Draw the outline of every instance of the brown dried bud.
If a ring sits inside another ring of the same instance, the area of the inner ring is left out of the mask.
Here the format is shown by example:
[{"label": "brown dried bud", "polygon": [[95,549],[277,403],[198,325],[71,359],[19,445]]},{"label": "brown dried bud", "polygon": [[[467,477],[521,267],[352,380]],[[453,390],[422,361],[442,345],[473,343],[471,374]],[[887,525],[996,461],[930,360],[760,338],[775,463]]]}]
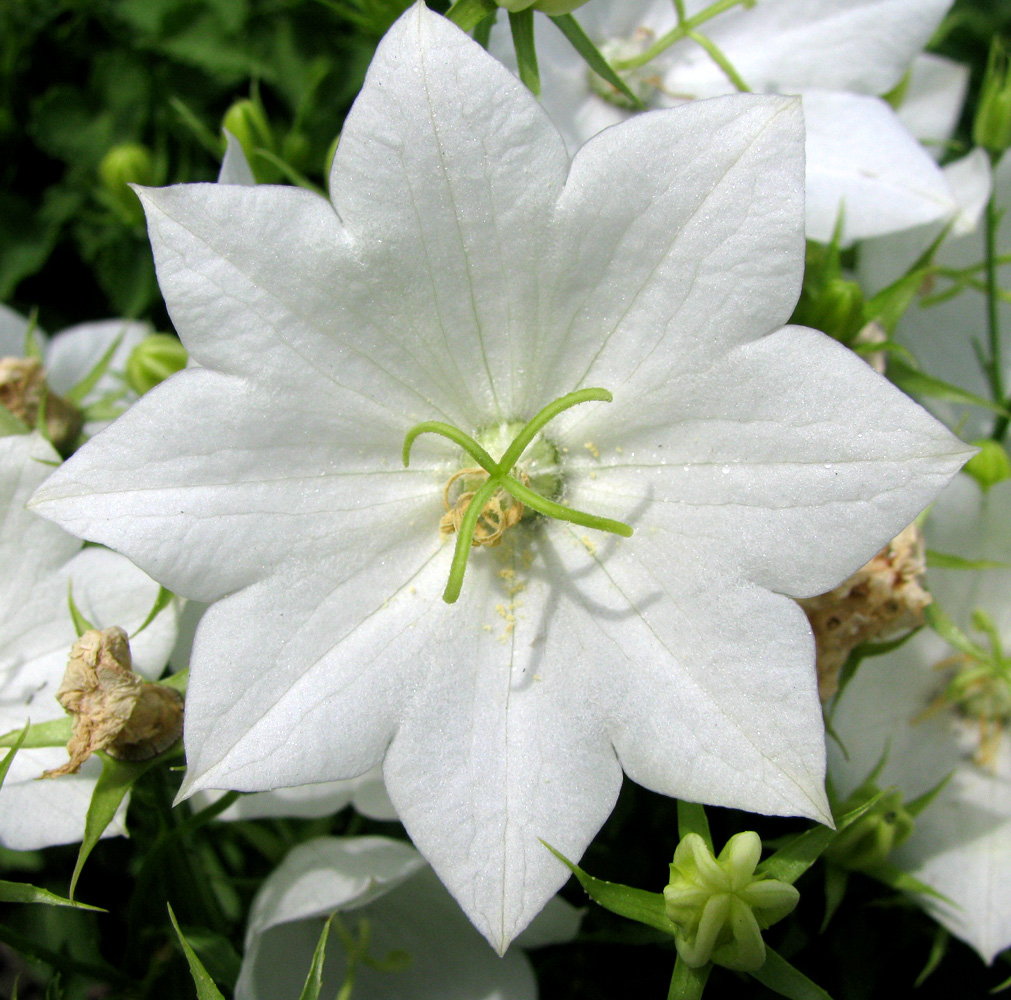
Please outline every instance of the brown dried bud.
[{"label": "brown dried bud", "polygon": [[930,595],[921,585],[926,566],[923,539],[919,528],[914,524],[908,527],[856,573],[829,593],[798,601],[807,615],[816,639],[819,694],[824,702],[838,690],[839,674],[851,652],[859,645],[920,625],[923,620],[923,610],[931,601]]},{"label": "brown dried bud", "polygon": [[89,629],[73,645],[65,675],[56,697],[67,712],[73,716],[72,736],[67,748],[71,760],[59,768],[45,772],[44,778],[76,773],[92,754],[102,749],[118,760],[146,760],[170,747],[182,735],[183,703],[178,693],[167,687],[146,681],[132,671],[130,650],[126,632],[114,626],[101,631]]},{"label": "brown dried bud", "polygon": [[44,399],[46,427],[49,438],[61,454],[70,451],[81,430],[83,419],[79,409],[48,389],[41,363],[35,358],[4,357],[0,361],[0,403],[30,428],[35,428],[40,408]]}]

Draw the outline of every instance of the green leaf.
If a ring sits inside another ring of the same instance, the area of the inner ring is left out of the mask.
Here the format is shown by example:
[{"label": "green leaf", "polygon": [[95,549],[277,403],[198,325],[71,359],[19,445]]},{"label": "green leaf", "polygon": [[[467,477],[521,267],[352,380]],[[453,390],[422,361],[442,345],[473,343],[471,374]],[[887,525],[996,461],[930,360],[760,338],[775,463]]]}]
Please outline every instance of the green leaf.
[{"label": "green leaf", "polygon": [[0,762],[0,788],[1,788],[14,758],[19,750],[25,742],[28,732],[30,723],[26,722],[25,726],[20,731],[12,745],[9,751]]},{"label": "green leaf", "polygon": [[529,7],[523,10],[509,13],[509,20],[517,61],[520,79],[535,96],[540,96],[541,91],[534,36],[534,11]]},{"label": "green leaf", "polygon": [[171,906],[167,903],[170,919],[190,968],[191,975],[194,981],[198,1000],[224,1000],[223,996],[206,970],[192,947],[182,933]]},{"label": "green leaf", "polygon": [[940,379],[922,372],[893,355],[889,361],[887,371],[889,379],[901,389],[909,394],[934,398],[949,402],[979,407],[1003,415],[1007,413],[1005,408],[973,393]]},{"label": "green leaf", "polygon": [[82,903],[56,895],[48,890],[23,883],[0,880],[0,902],[11,903],[38,903],[75,908],[100,912],[108,912],[102,908]]},{"label": "green leaf", "polygon": [[928,568],[972,571],[988,569],[1006,569],[1011,568],[1011,564],[1004,562],[983,559],[979,560],[971,560],[955,555],[929,549],[926,552],[926,563]]},{"label": "green leaf", "polygon": [[705,986],[712,968],[712,962],[708,963],[698,968],[692,968],[685,963],[680,955],[678,955],[673,972],[668,994],[668,1000],[698,1000],[702,997]]},{"label": "green leaf", "polygon": [[625,96],[637,110],[645,110],[645,106],[609,64],[580,26],[571,13],[550,18],[591,69]]},{"label": "green leaf", "polygon": [[701,803],[694,803],[683,801],[679,799],[677,803],[678,821],[678,836],[681,841],[690,833],[695,833],[700,836],[710,852],[715,854],[713,843],[708,821],[704,807]]},{"label": "green leaf", "polygon": [[318,1000],[321,988],[326,944],[334,918],[332,913],[324,925],[315,949],[309,973],[299,1000]]},{"label": "green leaf", "polygon": [[142,762],[120,761],[100,752],[98,756],[102,759],[103,769],[93,791],[87,814],[84,835],[71,880],[69,895],[72,899],[77,883],[85,862],[113,818],[123,800],[135,782],[149,769],[165,760],[183,754],[180,740],[172,748],[157,756]]},{"label": "green leaf", "polygon": [[792,838],[782,847],[756,867],[756,872],[777,880],[793,884],[821,855],[838,835],[872,808],[880,798],[880,793],[838,819],[836,831],[824,825],[816,826]]},{"label": "green leaf", "polygon": [[[60,718],[30,725],[25,736],[23,745],[25,749],[49,748],[64,746],[69,742],[72,734],[72,720],[68,715]],[[21,731],[10,732],[0,737],[0,747],[12,747],[18,742]]]},{"label": "green leaf", "polygon": [[589,896],[600,905],[612,912],[664,932],[673,937],[676,928],[666,915],[663,893],[655,893],[597,879],[589,875],[548,844],[542,840],[542,844],[556,856],[573,873]]},{"label": "green leaf", "polygon": [[766,946],[766,960],[762,967],[750,975],[774,992],[791,1000],[831,1000],[830,995],[810,980],[775,951]]},{"label": "green leaf", "polygon": [[145,630],[157,616],[171,601],[174,595],[173,593],[163,586],[159,586],[159,591],[151,610],[143,622],[130,637],[131,640]]},{"label": "green leaf", "polygon": [[484,18],[497,11],[497,4],[492,0],[456,0],[445,16],[459,27],[466,32],[472,31]]},{"label": "green leaf", "polygon": [[211,978],[216,982],[233,990],[241,968],[241,959],[229,940],[222,934],[210,930],[189,928],[187,936],[188,942],[197,954]]},{"label": "green leaf", "polygon": [[114,355],[122,342],[124,336],[120,333],[112,342],[95,365],[88,374],[65,394],[65,399],[75,405],[79,405],[87,394],[91,391],[107,371]]}]

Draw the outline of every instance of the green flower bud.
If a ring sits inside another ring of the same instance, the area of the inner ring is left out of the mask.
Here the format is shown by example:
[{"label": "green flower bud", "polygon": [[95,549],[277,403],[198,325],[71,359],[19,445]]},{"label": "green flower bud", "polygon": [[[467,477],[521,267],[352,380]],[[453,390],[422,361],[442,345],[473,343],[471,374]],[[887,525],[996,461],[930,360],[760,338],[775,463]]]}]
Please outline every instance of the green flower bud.
[{"label": "green flower bud", "polygon": [[972,132],[974,142],[992,154],[1001,155],[1011,144],[1011,68],[1006,47],[999,38],[993,38]]},{"label": "green flower bud", "polygon": [[[894,849],[906,841],[913,831],[914,819],[905,808],[901,791],[891,788],[868,812],[838,835],[825,853],[826,859],[844,868],[860,871],[870,871],[884,863]],[[880,793],[878,787],[872,782],[859,787],[843,806],[847,812],[857,808]]]},{"label": "green flower bud", "polygon": [[222,120],[222,127],[233,134],[239,141],[258,183],[275,183],[282,176],[276,167],[255,154],[258,149],[277,154],[277,143],[266,114],[260,102],[252,99],[242,99],[234,103],[226,112]]},{"label": "green flower bud", "polygon": [[676,925],[675,944],[680,957],[693,969],[711,962],[741,971],[755,971],[764,964],[766,953],[761,931],[791,913],[799,899],[799,892],[789,883],[754,875],[761,853],[761,842],[756,832],[748,831],[732,836],[717,859],[698,834],[692,833],[683,838],[677,848],[670,869],[672,879],[664,891],[667,917]]},{"label": "green flower bud", "polygon": [[285,137],[282,144],[282,158],[296,170],[304,171],[310,163],[311,149],[311,142],[303,132],[291,131]]},{"label": "green flower bud", "polygon": [[991,487],[1011,477],[1011,461],[1004,447],[998,442],[991,439],[981,439],[972,443],[981,450],[964,465],[963,471],[974,478],[985,493]]},{"label": "green flower bud", "polygon": [[151,151],[144,145],[132,143],[113,147],[105,155],[97,168],[105,201],[124,221],[132,225],[143,223],[144,216],[143,209],[137,196],[128,185],[133,184],[149,185],[157,182],[155,163]]},{"label": "green flower bud", "polygon": [[145,337],[133,350],[127,359],[125,374],[128,384],[138,395],[142,395],[173,374],[186,366],[188,358],[187,351],[176,337],[169,334],[157,333]]},{"label": "green flower bud", "polygon": [[844,343],[850,343],[864,326],[864,296],[858,284],[839,276],[832,276],[810,284],[806,283],[793,318],[794,322],[820,330]]}]

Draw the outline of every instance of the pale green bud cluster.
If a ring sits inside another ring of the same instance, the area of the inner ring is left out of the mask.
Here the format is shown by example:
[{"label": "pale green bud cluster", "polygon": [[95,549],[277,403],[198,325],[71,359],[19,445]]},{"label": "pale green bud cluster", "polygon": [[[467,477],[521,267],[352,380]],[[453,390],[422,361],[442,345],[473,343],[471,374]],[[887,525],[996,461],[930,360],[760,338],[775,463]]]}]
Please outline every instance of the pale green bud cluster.
[{"label": "pale green bud cluster", "polygon": [[761,855],[761,841],[756,832],[748,831],[733,836],[716,858],[698,833],[690,833],[680,841],[670,868],[670,882],[663,892],[667,916],[676,926],[675,943],[680,957],[689,967],[698,968],[710,962],[741,971],[755,971],[765,963],[766,953],[761,931],[791,913],[799,899],[799,893],[791,884],[754,874]]},{"label": "pale green bud cluster", "polygon": [[[892,851],[908,839],[914,828],[914,818],[905,808],[901,791],[897,789],[890,789],[863,815],[839,834],[825,853],[826,859],[844,868],[860,871],[872,871],[886,862]],[[877,786],[870,781],[856,790],[846,804],[847,811],[858,808],[879,794]]]},{"label": "pale green bud cluster", "polygon": [[973,141],[993,155],[999,156],[1011,146],[1011,64],[1006,46],[999,38],[995,38],[991,47],[973,127]]},{"label": "pale green bud cluster", "polygon": [[134,143],[128,143],[111,148],[99,163],[98,174],[102,185],[103,199],[124,222],[134,225],[143,223],[144,211],[138,198],[129,184],[150,185],[157,184],[160,180],[153,155],[145,145]]},{"label": "pale green bud cluster", "polygon": [[234,135],[241,145],[255,177],[258,183],[274,183],[280,179],[281,174],[277,167],[256,154],[259,149],[276,155],[278,151],[277,141],[265,111],[259,100],[247,99],[236,100],[226,112],[222,120],[222,128]]},{"label": "pale green bud cluster", "polygon": [[995,485],[1011,477],[1011,461],[1003,445],[992,439],[988,438],[971,442],[980,450],[963,466],[963,471],[974,478],[985,492]]},{"label": "pale green bud cluster", "polygon": [[187,351],[176,337],[169,334],[157,333],[145,337],[132,351],[126,363],[125,376],[129,385],[138,395],[142,395],[176,372],[186,367],[188,356]]}]

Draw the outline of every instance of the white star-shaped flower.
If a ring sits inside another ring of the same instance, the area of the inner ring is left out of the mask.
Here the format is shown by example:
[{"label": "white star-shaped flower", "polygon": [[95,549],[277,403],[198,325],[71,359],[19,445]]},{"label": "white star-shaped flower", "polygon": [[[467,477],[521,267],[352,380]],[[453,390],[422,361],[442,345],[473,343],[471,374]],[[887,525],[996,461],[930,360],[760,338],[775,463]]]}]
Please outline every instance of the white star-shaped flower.
[{"label": "white star-shaped flower", "polygon": [[[958,664],[952,657],[953,650],[933,632],[924,631],[892,654],[865,661],[841,697],[831,720],[849,755],[833,750],[831,771],[844,793],[861,782],[884,752],[888,756],[877,785],[899,787],[907,798],[917,797],[949,778],[939,796],[916,819],[912,837],[889,859],[948,898],[921,897],[920,903],[953,933],[976,949],[987,963],[1011,944],[1011,758],[1007,716],[997,727],[972,712],[980,705],[970,702],[960,710],[937,700]],[[952,482],[933,509],[927,524],[928,543],[945,553],[1011,565],[1011,482],[1002,482],[983,495],[974,481],[965,475]],[[969,627],[972,613],[981,608],[991,619],[1001,639],[1005,656],[1011,649],[1011,569],[994,568],[976,571],[932,569],[929,583],[943,611],[985,649],[990,643]],[[993,691],[1007,714],[1011,694],[1005,662],[1003,687]]]},{"label": "white star-shaped flower", "polygon": [[[736,6],[698,25],[696,30],[712,41],[752,92],[802,95],[806,125],[806,225],[808,237],[828,242],[844,206],[844,242],[901,230],[950,215],[955,207],[941,171],[881,96],[899,83],[951,4],[949,0],[760,0],[754,4]],[[601,130],[633,114],[602,80],[594,79],[569,42],[543,18],[538,18],[536,39],[544,103],[573,150]],[[642,67],[624,72],[632,91],[649,107],[669,107],[685,101],[735,93],[735,84],[699,42],[684,37]],[[671,0],[590,0],[575,16],[609,61],[618,62],[643,55],[678,23]],[[917,74],[917,85],[943,84],[945,105],[965,92],[961,76],[933,65]],[[911,121],[933,131],[942,117],[939,98],[935,95],[929,116],[910,109]],[[492,50],[508,61],[513,60],[507,27],[499,26],[492,35]],[[689,21],[711,5],[709,0],[686,0],[684,7]]]},{"label": "white star-shaped flower", "polygon": [[[426,1000],[537,1000],[537,985],[530,963],[518,948],[500,960],[468,923],[420,855],[406,843],[375,836],[348,838],[321,837],[296,846],[264,881],[251,908],[242,967],[236,987],[236,1000],[265,1000],[296,995],[305,980],[322,926],[322,919],[335,912],[346,934],[359,944],[368,942],[364,955],[349,963],[349,953],[335,929],[329,936],[324,967],[324,995],[336,995],[353,964],[353,996],[358,1000]],[[581,913],[556,897],[517,942],[520,948],[567,942],[576,935]]]},{"label": "white star-shaped flower", "polygon": [[[193,649],[185,731],[189,769],[183,793],[218,786],[250,791],[354,777],[383,759],[387,790],[411,837],[481,931],[503,949],[567,877],[538,838],[577,858],[612,809],[624,772],[645,786],[687,799],[825,819],[823,734],[808,626],[789,597],[822,593],[865,562],[933,497],[968,455],[964,445],[844,348],[810,329],[782,328],[797,298],[804,256],[800,102],[776,97],[732,97],[641,116],[592,140],[571,162],[553,124],[520,82],[455,27],[418,3],[388,33],[346,123],[330,177],[331,201],[296,188],[193,185],[144,192],[159,276],[176,328],[198,366],[170,377],[65,464],[37,495],[38,509],[76,533],[118,547],[177,594],[214,603],[201,622]],[[480,438],[498,461],[516,427],[565,394],[600,385],[614,402],[585,402],[549,422],[515,470],[558,502],[635,527],[628,540],[551,517],[527,518],[471,557],[458,602],[442,600],[455,548],[440,531],[446,483],[475,459],[435,433],[417,439],[408,469],[400,457],[405,435],[420,421],[440,420]]]},{"label": "white star-shaped flower", "polygon": [[[159,586],[122,556],[99,547],[82,548],[79,540],[24,508],[26,500],[51,471],[60,456],[37,434],[0,437],[0,625],[0,733],[21,729],[28,720],[35,724],[66,716],[56,697],[76,635],[68,605],[68,585],[83,616],[100,627],[119,625],[133,632],[145,621],[158,596]],[[7,847],[24,850],[81,840],[90,796],[100,769],[98,759],[87,762],[78,774],[44,781],[37,780],[43,771],[67,763],[65,748],[19,750],[0,792],[0,841]],[[175,607],[166,607],[133,642],[134,669],[150,678],[162,672],[175,638]],[[107,831],[107,835],[124,833],[123,823],[118,818]]]}]

